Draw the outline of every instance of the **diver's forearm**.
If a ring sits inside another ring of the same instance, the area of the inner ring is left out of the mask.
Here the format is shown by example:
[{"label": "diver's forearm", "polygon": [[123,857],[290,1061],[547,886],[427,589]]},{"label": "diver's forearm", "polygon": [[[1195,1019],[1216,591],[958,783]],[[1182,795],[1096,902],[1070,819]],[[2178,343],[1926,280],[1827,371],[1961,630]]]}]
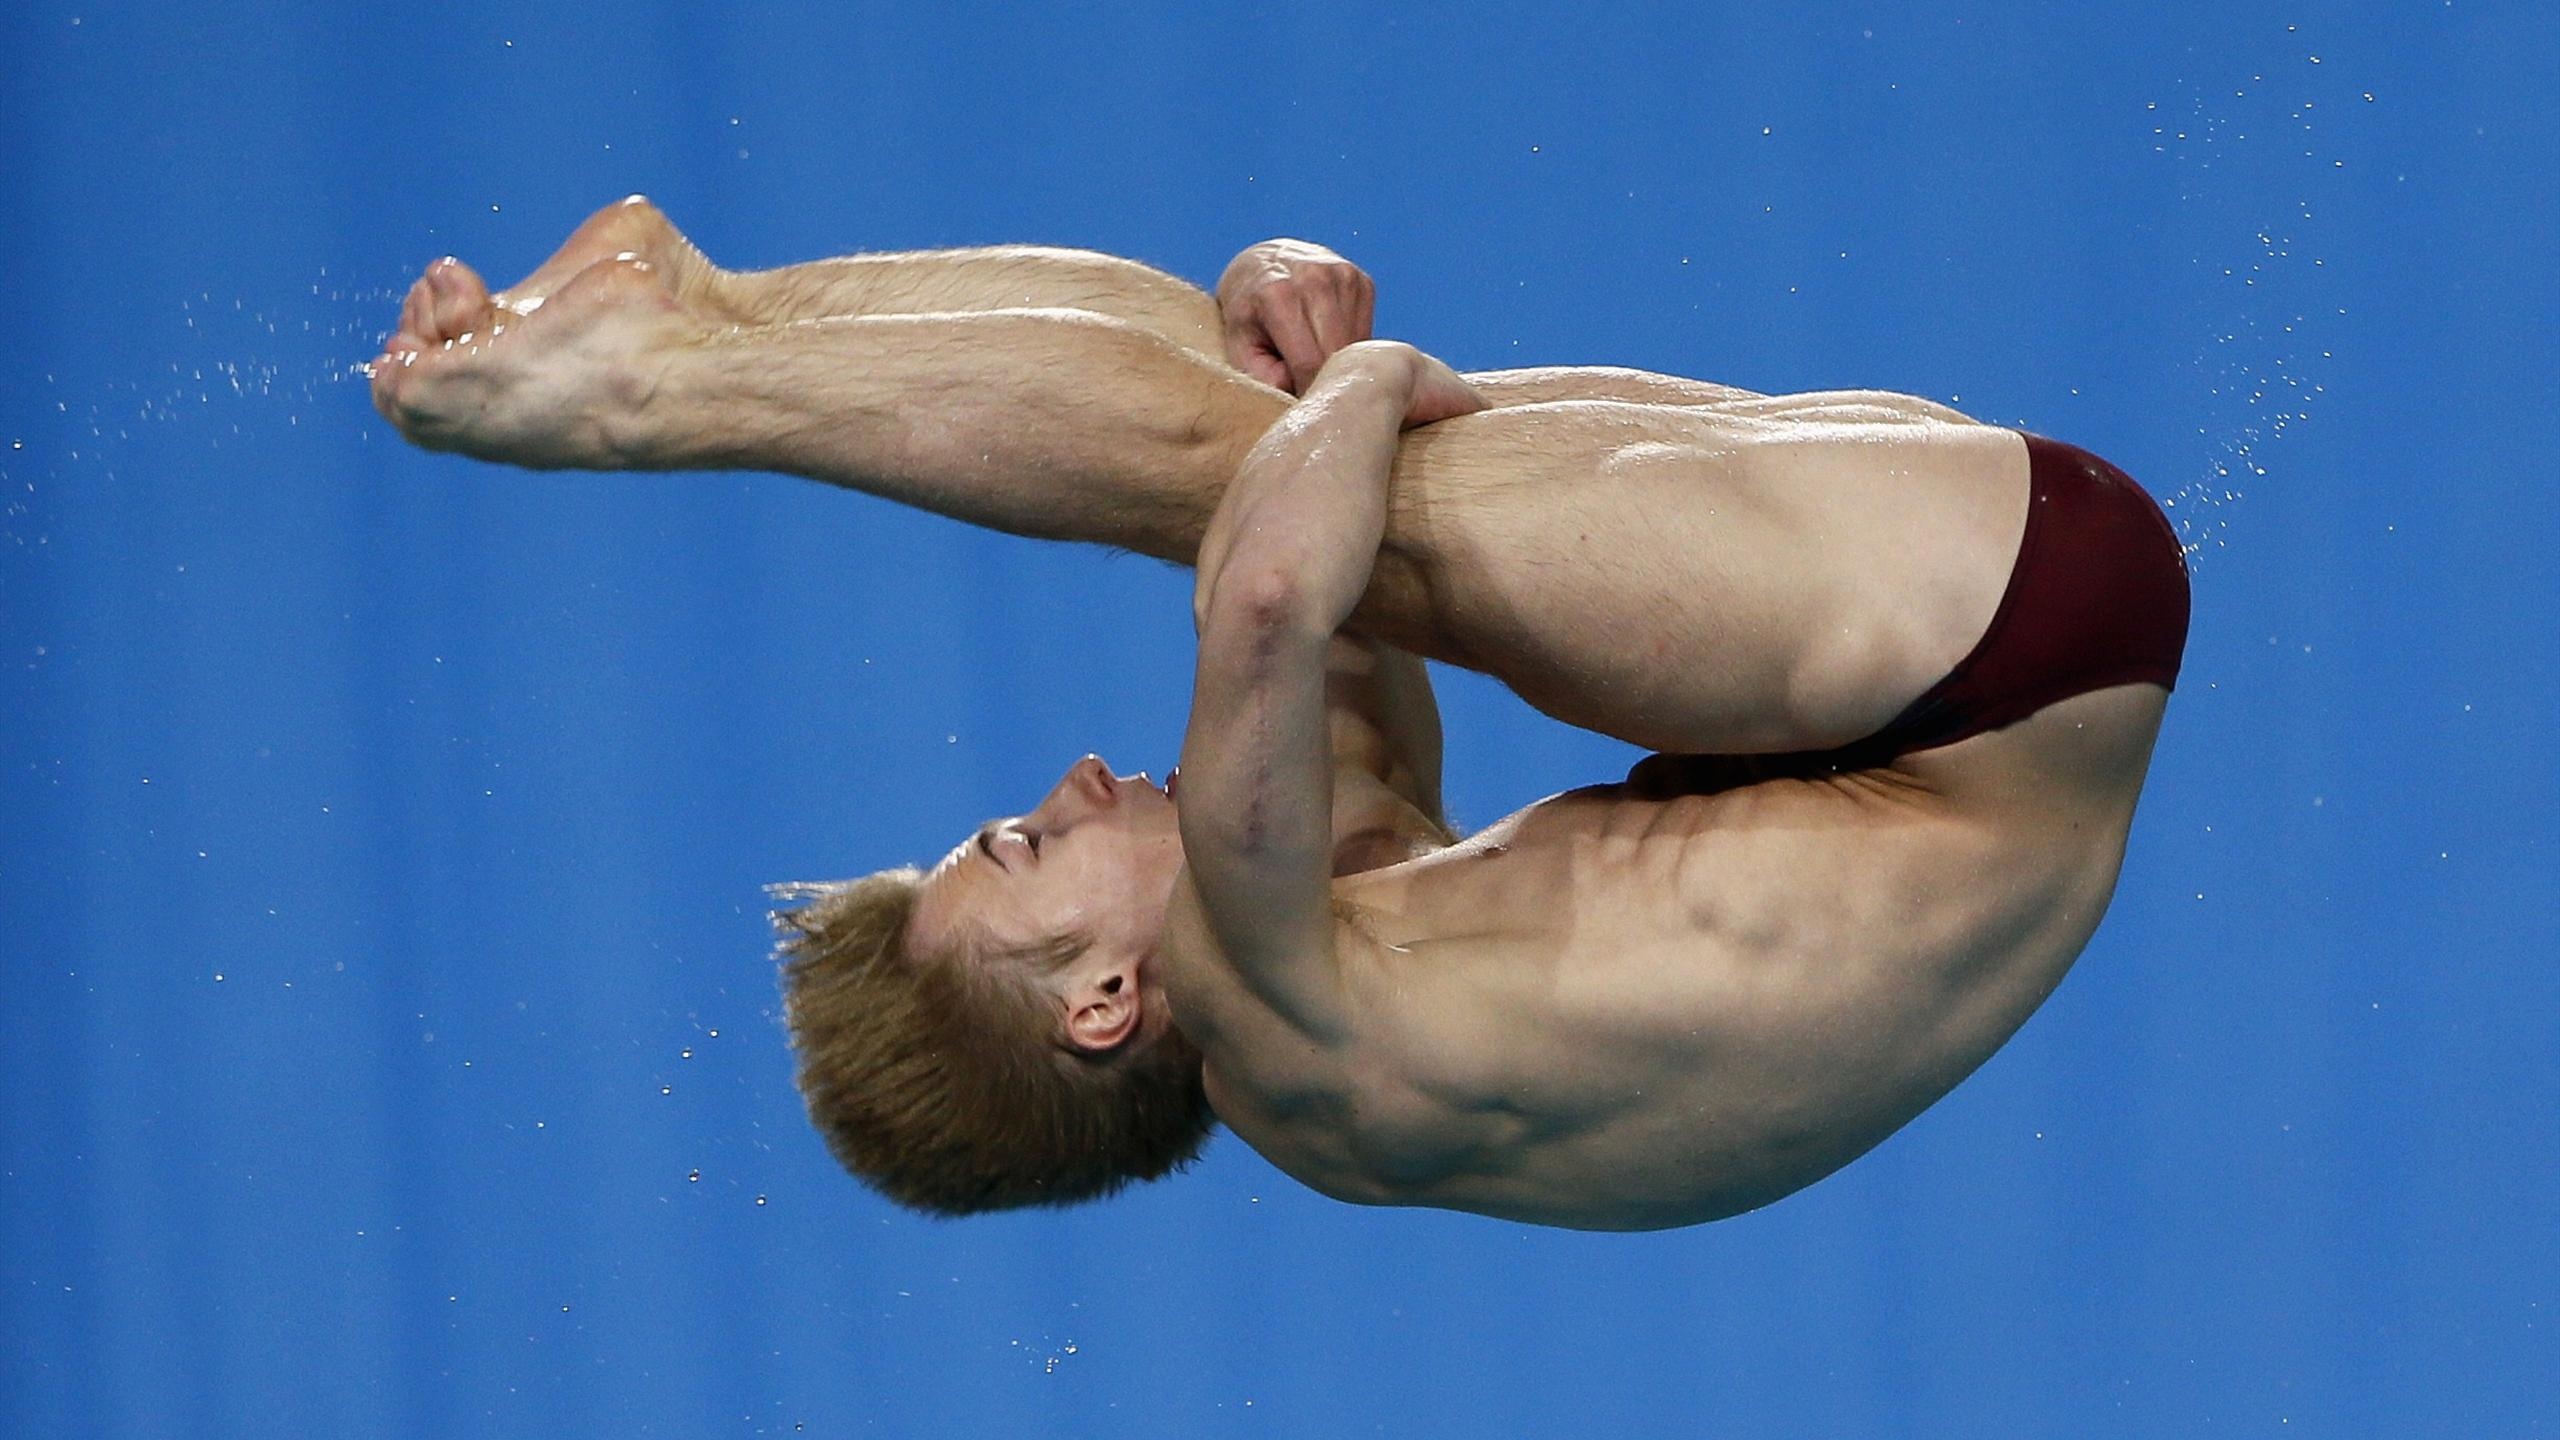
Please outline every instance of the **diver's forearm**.
[{"label": "diver's forearm", "polygon": [[1199,553],[1194,615],[1204,632],[1229,593],[1250,595],[1261,608],[1284,603],[1297,624],[1321,637],[1342,626],[1367,589],[1386,527],[1390,485],[1402,427],[1419,379],[1419,365],[1409,348],[1372,343],[1350,347],[1329,360],[1304,399],[1268,429],[1239,470],[1210,523]]}]

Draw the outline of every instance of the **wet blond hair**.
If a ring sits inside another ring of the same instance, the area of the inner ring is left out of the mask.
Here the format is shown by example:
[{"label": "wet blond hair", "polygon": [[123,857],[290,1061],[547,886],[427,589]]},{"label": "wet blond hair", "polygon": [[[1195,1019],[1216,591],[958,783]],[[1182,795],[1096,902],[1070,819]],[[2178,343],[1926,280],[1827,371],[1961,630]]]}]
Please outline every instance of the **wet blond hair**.
[{"label": "wet blond hair", "polygon": [[845,1168],[902,1205],[944,1217],[1028,1206],[1062,1206],[1107,1196],[1133,1181],[1157,1179],[1194,1159],[1214,1123],[1202,1084],[1200,1052],[1175,1029],[1149,1043],[1094,1056],[1067,1045],[1062,1021],[1035,982],[1086,948],[1072,936],[1025,954],[920,953],[910,942],[923,872],[900,867],[846,882],[773,886],[784,994],[799,1086],[812,1121]]}]

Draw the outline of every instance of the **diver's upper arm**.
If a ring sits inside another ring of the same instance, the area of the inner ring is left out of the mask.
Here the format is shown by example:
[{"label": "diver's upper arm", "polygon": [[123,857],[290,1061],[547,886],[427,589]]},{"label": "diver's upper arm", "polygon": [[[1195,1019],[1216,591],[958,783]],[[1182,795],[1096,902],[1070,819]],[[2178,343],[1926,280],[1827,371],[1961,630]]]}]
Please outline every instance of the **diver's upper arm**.
[{"label": "diver's upper arm", "polygon": [[1187,868],[1213,939],[1246,987],[1290,1023],[1317,1039],[1340,1035],[1347,1019],[1334,957],[1331,902],[1332,752],[1326,696],[1329,640],[1290,608],[1283,581],[1266,595],[1248,581],[1204,612],[1192,710],[1182,752],[1180,823]]},{"label": "diver's upper arm", "polygon": [[1415,808],[1434,825],[1447,828],[1441,802],[1443,736],[1439,712],[1425,663],[1413,654],[1359,635],[1335,635],[1328,658],[1327,701],[1335,768],[1370,776]]}]

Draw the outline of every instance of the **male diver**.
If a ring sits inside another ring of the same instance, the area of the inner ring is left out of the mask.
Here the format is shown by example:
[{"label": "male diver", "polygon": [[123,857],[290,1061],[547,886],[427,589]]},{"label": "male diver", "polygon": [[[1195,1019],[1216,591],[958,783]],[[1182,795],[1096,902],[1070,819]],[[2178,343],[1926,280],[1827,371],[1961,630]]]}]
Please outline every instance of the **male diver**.
[{"label": "male diver", "polygon": [[[1113,545],[1196,567],[1197,678],[1177,777],[1118,776],[1088,757],[1027,813],[982,827],[933,866],[797,890],[784,922],[789,1016],[810,1114],[844,1164],[894,1199],[937,1214],[1082,1201],[1181,1166],[1217,1121],[1323,1194],[1601,1230],[1684,1226],[1765,1205],[1850,1162],[1943,1095],[2020,1027],[2087,944],[2110,898],[2189,619],[2182,548],[2149,497],[2103,459],[1907,396],[1863,390],[1776,396],[1617,368],[1457,373],[1406,345],[1371,340],[1368,279],[1320,247],[1275,241],[1240,254],[1213,297],[1129,260],[1025,247],[852,257],[754,274],[716,268],[637,197],[595,215],[522,284],[495,296],[457,260],[429,267],[374,368],[376,404],[415,443],[530,467],[790,471],[1018,534]],[[1420,656],[1493,674],[1547,714],[1654,751],[1623,779],[1555,795],[1461,839],[1441,816],[1439,720]]]}]

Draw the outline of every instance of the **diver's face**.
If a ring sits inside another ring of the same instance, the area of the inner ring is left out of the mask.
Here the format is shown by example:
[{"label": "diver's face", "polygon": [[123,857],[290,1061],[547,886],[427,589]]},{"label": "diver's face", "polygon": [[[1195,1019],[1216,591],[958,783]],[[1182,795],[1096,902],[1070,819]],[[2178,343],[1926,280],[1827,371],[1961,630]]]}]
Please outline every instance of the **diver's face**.
[{"label": "diver's face", "polygon": [[929,876],[917,919],[919,930],[945,935],[958,922],[998,949],[1029,948],[1069,932],[1091,935],[1097,949],[1141,956],[1152,952],[1182,860],[1176,812],[1172,798],[1143,774],[1117,778],[1100,759],[1089,755],[1072,766],[1035,808],[1018,817],[990,822],[952,851]]}]

